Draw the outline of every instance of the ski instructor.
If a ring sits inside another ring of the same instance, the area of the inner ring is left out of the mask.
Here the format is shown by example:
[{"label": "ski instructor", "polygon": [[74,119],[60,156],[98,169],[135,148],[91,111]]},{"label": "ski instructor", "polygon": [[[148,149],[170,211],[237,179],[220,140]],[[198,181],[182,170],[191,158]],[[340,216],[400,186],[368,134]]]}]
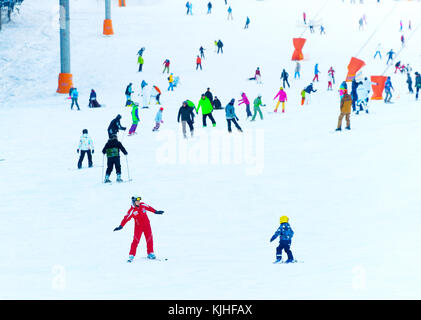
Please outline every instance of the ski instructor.
[{"label": "ski instructor", "polygon": [[135,222],[134,236],[129,254],[129,258],[127,262],[132,262],[136,253],[137,247],[143,233],[145,234],[147,249],[148,259],[157,259],[153,251],[153,239],[152,232],[150,224],[146,211],[152,212],[156,214],[163,214],[164,211],[156,210],[150,206],[141,201],[141,196],[138,197],[132,197],[132,203],[131,207],[126,214],[118,227],[117,227],[112,231],[117,231],[122,229],[127,222],[134,218]]}]

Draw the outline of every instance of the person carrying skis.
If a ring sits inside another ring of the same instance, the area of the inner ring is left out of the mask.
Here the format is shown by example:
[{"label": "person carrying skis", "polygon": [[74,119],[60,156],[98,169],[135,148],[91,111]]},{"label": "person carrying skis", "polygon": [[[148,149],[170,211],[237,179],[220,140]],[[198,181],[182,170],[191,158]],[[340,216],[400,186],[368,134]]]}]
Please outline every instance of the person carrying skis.
[{"label": "person carrying skis", "polygon": [[227,124],[228,128],[228,132],[230,133],[232,132],[231,125],[231,121],[235,125],[238,131],[243,132],[241,128],[238,124],[237,121],[239,121],[239,120],[235,113],[234,102],[235,104],[235,99],[231,99],[231,100],[227,105],[225,108]]},{"label": "person carrying skis", "polygon": [[319,74],[320,72],[318,68],[318,63],[315,64],[314,73],[314,77],[312,81],[314,82],[316,79],[318,83],[319,81]]},{"label": "person carrying skis", "polygon": [[81,138],[80,136],[80,140],[77,151],[78,154],[80,150],[80,156],[77,165],[78,169],[82,169],[82,164],[85,154],[87,154],[88,160],[88,165],[90,169],[93,165],[92,159],[92,155],[94,152],[94,147],[92,139],[89,137],[87,129],[83,129],[82,134]]},{"label": "person carrying skis", "polygon": [[277,110],[279,106],[279,105],[282,101],[282,113],[286,112],[285,111],[285,103],[287,100],[287,96],[285,92],[283,87],[280,87],[280,89],[274,98],[274,101],[277,97],[278,99],[276,106],[274,110],[274,112],[277,112]]},{"label": "person carrying skis", "polygon": [[335,131],[341,131],[342,121],[344,117],[346,118],[346,122],[347,124],[345,129],[350,130],[350,118],[352,102],[352,98],[347,92],[347,90],[345,90],[344,94],[340,102],[340,114],[338,119],[338,123],[337,127]]},{"label": "person carrying skis", "polygon": [[117,139],[117,135],[113,133],[103,148],[102,153],[107,155],[107,166],[105,178],[104,183],[111,183],[111,180],[109,178],[114,166],[115,166],[117,177],[117,182],[122,182],[121,176],[120,151],[121,150],[125,156],[128,154],[126,150],[122,144]]},{"label": "person carrying skis", "polygon": [[130,208],[118,227],[117,227],[112,231],[117,231],[122,229],[126,224],[128,222],[133,218],[135,222],[134,235],[131,245],[129,254],[129,258],[127,262],[132,262],[136,254],[137,248],[143,233],[145,235],[147,250],[147,259],[156,259],[153,248],[153,237],[150,222],[148,217],[146,213],[147,211],[151,212],[155,214],[162,214],[165,212],[161,210],[157,210],[141,201],[143,199],[139,196],[135,196],[131,198],[132,204]]},{"label": "person carrying skis", "polygon": [[201,59],[199,55],[197,55],[196,62],[196,69],[197,71],[200,66],[200,70],[202,70]]},{"label": "person carrying skis", "polygon": [[245,104],[246,106],[246,110],[247,118],[251,117],[252,115],[250,108],[250,103],[246,95],[246,93],[242,92],[241,97],[242,98],[238,101],[238,105]]},{"label": "person carrying skis", "polygon": [[[182,103],[182,105],[179,110],[177,118],[177,122],[180,122],[180,118],[181,118],[182,126],[182,130],[184,138],[187,138],[186,131],[186,124],[188,124],[190,130],[191,136],[192,137],[193,137],[194,127],[193,128],[194,118],[194,112],[193,114],[194,105],[191,101],[187,100]],[[193,104],[193,107],[189,106],[188,103],[189,101],[192,106]]]},{"label": "person carrying skis", "polygon": [[263,120],[263,116],[262,112],[260,108],[260,106],[264,106],[266,105],[262,104],[262,96],[263,95],[259,94],[258,95],[255,99],[253,103],[254,105],[254,113],[252,118],[251,121],[255,121],[255,119],[258,112],[262,121]]},{"label": "person carrying skis", "polygon": [[415,73],[415,80],[416,96],[416,100],[418,100],[418,96],[419,92],[421,89],[421,77],[420,73],[416,72]]},{"label": "person carrying skis", "polygon": [[163,62],[164,68],[162,73],[165,73],[166,70],[168,75],[169,71],[170,61],[171,60],[167,59]]},{"label": "person carrying skis", "polygon": [[202,94],[201,98],[198,103],[198,105],[196,109],[196,113],[198,114],[199,109],[202,109],[202,117],[203,127],[207,127],[206,119],[209,117],[212,123],[213,127],[215,127],[216,123],[214,119],[212,114],[213,108],[211,103],[208,97],[207,98],[205,94]]},{"label": "person carrying skis", "polygon": [[73,88],[73,90],[71,92],[71,99],[72,101],[71,106],[71,110],[73,109],[73,105],[76,104],[77,108],[77,110],[80,110],[78,103],[78,93],[77,88]]},{"label": "person carrying skis", "polygon": [[294,262],[293,254],[290,249],[292,238],[294,233],[289,223],[289,218],[286,216],[282,216],[280,219],[280,227],[276,231],[272,237],[271,236],[270,242],[274,241],[279,236],[279,245],[276,249],[276,259],[274,263],[278,263],[282,261],[282,251],[284,250],[288,258],[284,263],[290,263]]},{"label": "person carrying skis", "polygon": [[131,102],[132,109],[131,113],[132,117],[132,125],[129,130],[128,135],[131,136],[137,133],[135,132],[139,122],[140,121],[138,104],[133,102]]},{"label": "person carrying skis", "polygon": [[114,120],[111,121],[107,130],[108,132],[108,134],[110,139],[112,135],[117,135],[118,131],[121,130],[125,131],[127,127],[123,127],[120,122],[120,121],[122,117],[119,113]]},{"label": "person carrying skis", "polygon": [[390,101],[392,97],[391,89],[395,90],[394,89],[391,82],[390,75],[385,82],[385,87],[384,87],[386,95],[384,101],[386,103],[390,103]]},{"label": "person carrying skis", "polygon": [[143,55],[139,55],[138,60],[139,67],[138,72],[142,72],[143,64],[144,64],[144,60],[142,56]]},{"label": "person carrying skis", "polygon": [[160,127],[161,123],[163,123],[163,118],[162,120],[163,112],[164,109],[161,107],[157,113],[155,117],[155,127],[151,130],[154,131],[158,131]]},{"label": "person carrying skis", "polygon": [[285,87],[285,82],[288,86],[289,89],[290,87],[288,80],[289,75],[287,71],[286,73],[286,71],[284,68],[281,74],[281,77],[280,77],[283,82],[283,87]]}]

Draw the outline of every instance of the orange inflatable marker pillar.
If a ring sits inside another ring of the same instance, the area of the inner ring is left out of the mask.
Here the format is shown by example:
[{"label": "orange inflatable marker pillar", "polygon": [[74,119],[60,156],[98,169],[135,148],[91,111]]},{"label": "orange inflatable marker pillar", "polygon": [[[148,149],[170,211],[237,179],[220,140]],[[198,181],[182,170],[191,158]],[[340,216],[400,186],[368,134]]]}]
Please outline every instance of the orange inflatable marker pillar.
[{"label": "orange inflatable marker pillar", "polygon": [[57,93],[66,94],[70,93],[69,92],[71,87],[73,87],[72,74],[68,73],[60,73],[59,76],[58,82],[58,86]]},{"label": "orange inflatable marker pillar", "polygon": [[121,7],[125,7],[126,5],[126,1],[124,0],[119,0],[119,6]]},{"label": "orange inflatable marker pillar", "polygon": [[387,77],[383,76],[371,76],[371,82],[377,83],[375,84],[377,85],[372,85],[373,93],[371,100],[381,100],[383,99],[382,95],[385,85],[385,83],[387,79]]},{"label": "orange inflatable marker pillar", "polygon": [[304,56],[303,57],[302,49],[306,41],[306,39],[304,38],[293,38],[293,44],[295,49],[292,56],[292,60],[295,61],[303,60]]},{"label": "orange inflatable marker pillar", "polygon": [[348,66],[348,73],[346,78],[346,82],[348,82],[352,81],[355,77],[358,71],[364,66],[365,66],[365,62],[357,58],[353,57],[352,57]]},{"label": "orange inflatable marker pillar", "polygon": [[111,19],[106,19],[104,20],[103,29],[103,34],[106,35],[112,35],[114,34],[113,30],[112,21]]}]

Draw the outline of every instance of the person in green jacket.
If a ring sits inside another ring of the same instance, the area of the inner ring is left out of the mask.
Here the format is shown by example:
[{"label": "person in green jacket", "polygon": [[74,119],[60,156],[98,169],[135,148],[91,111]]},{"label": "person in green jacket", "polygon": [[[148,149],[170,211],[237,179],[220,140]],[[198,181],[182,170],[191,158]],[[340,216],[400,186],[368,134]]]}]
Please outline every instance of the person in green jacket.
[{"label": "person in green jacket", "polygon": [[142,57],[140,54],[138,58],[139,70],[137,71],[141,72],[142,70],[143,65],[144,61],[143,57]]},{"label": "person in green jacket", "polygon": [[216,125],[216,123],[212,115],[213,108],[209,98],[207,98],[205,94],[202,94],[201,98],[198,103],[196,110],[197,115],[200,108],[202,109],[202,113],[203,127],[207,127],[206,120],[208,116],[211,121],[214,128]]},{"label": "person in green jacket", "polygon": [[263,116],[262,112],[260,108],[260,106],[264,106],[266,105],[262,104],[261,95],[260,93],[254,101],[254,113],[252,118],[251,121],[255,121],[255,119],[258,112],[262,121],[263,120]]},{"label": "person in green jacket", "polygon": [[136,103],[132,102],[131,107],[132,105],[132,112],[131,110],[132,120],[132,125],[129,131],[128,135],[132,135],[135,134],[136,129],[140,119],[139,117],[138,104]]}]

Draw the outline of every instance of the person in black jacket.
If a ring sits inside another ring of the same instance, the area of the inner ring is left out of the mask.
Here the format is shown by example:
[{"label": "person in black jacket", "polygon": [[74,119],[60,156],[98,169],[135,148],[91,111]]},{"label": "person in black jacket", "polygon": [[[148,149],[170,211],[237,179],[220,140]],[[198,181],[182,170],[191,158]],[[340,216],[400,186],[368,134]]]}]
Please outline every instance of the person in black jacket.
[{"label": "person in black jacket", "polygon": [[221,102],[220,101],[217,97],[218,96],[215,96],[213,101],[213,105],[214,109],[223,109],[222,106]]},{"label": "person in black jacket", "polygon": [[90,94],[89,105],[87,105],[91,108],[97,108],[102,106],[98,103],[98,102],[96,98],[97,97],[96,93],[93,88]]},{"label": "person in black jacket", "polygon": [[111,181],[109,178],[114,166],[115,166],[116,170],[117,178],[116,182],[122,182],[121,176],[120,151],[121,150],[125,156],[128,154],[126,150],[122,144],[117,139],[117,135],[113,134],[107,142],[103,148],[102,153],[107,155],[107,168],[104,183],[110,183]]},{"label": "person in black jacket", "polygon": [[283,82],[283,86],[285,89],[285,82],[288,86],[289,89],[290,85],[288,81],[288,77],[289,75],[284,68],[281,74],[281,77],[280,77]]},{"label": "person in black jacket", "polygon": [[182,129],[184,138],[187,138],[186,131],[186,123],[189,126],[191,135],[193,137],[194,128],[193,126],[194,120],[194,116],[195,116],[193,112],[194,108],[188,106],[186,101],[184,101],[181,106],[178,113],[177,121],[180,122],[180,118],[181,118],[182,124]]},{"label": "person in black jacket", "polygon": [[122,117],[119,113],[116,118],[111,121],[110,124],[108,128],[108,134],[110,139],[113,134],[117,135],[118,131],[121,130],[126,130],[126,127],[121,126],[120,120]]},{"label": "person in black jacket", "polygon": [[213,96],[211,92],[210,93],[210,88],[207,88],[207,91],[205,92],[205,96],[208,98],[212,105],[213,107]]}]

